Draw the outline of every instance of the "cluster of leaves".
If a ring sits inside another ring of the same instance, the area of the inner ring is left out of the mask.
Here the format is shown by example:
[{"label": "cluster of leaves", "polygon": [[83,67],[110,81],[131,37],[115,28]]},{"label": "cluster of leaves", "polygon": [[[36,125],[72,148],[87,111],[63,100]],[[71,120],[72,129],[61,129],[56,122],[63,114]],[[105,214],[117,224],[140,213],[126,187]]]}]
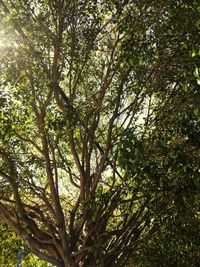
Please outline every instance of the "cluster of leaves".
[{"label": "cluster of leaves", "polygon": [[10,267],[20,265],[18,266],[25,267],[27,266],[32,267],[46,267],[51,266],[47,263],[43,261],[42,261],[32,254],[25,244],[23,242],[18,236],[15,232],[12,231],[12,229],[3,223],[0,223],[0,233],[1,231],[0,240],[0,262],[1,266],[6,266]]},{"label": "cluster of leaves", "polygon": [[199,257],[199,219],[196,214],[191,212],[191,206],[187,206],[187,210],[182,210],[178,212],[174,215],[169,216],[164,220],[160,222],[162,226],[160,227],[158,232],[144,242],[140,244],[139,248],[134,252],[131,260],[130,261],[130,266],[143,266],[147,267],[160,266],[164,267],[171,266],[185,266],[183,267],[191,266],[195,267],[199,265],[200,262]]}]

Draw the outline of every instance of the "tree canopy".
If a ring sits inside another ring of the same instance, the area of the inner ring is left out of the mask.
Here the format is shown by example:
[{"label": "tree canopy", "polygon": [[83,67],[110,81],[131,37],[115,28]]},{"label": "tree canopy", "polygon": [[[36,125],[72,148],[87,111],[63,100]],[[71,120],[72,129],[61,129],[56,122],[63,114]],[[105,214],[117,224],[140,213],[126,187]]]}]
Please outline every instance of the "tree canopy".
[{"label": "tree canopy", "polygon": [[[11,1],[1,0],[0,5],[1,24],[0,29],[0,105],[1,109],[0,164],[0,219],[14,230],[24,241],[36,256],[55,266],[66,267],[124,266],[132,262],[144,266],[187,266],[197,266],[199,257],[197,234],[199,229],[200,147],[200,60],[199,34],[200,24],[200,9],[198,1],[172,0],[159,1],[135,0],[74,0],[15,0]],[[192,226],[191,237],[184,233]],[[168,239],[171,249],[164,243]]]}]

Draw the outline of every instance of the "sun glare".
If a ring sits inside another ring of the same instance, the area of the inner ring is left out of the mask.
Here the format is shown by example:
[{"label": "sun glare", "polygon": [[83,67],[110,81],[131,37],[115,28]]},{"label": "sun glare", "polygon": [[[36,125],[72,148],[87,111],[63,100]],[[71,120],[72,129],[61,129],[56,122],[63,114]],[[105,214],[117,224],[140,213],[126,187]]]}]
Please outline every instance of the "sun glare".
[{"label": "sun glare", "polygon": [[5,33],[1,28],[0,31],[0,47],[5,45],[5,40],[6,38]]}]

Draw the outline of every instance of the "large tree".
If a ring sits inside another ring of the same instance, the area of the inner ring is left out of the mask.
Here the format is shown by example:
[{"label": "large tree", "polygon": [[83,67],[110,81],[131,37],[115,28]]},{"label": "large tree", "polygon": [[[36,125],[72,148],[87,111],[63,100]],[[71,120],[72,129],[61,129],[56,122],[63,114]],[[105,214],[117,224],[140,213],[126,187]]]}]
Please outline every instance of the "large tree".
[{"label": "large tree", "polygon": [[199,200],[198,196],[200,143],[198,138],[200,126],[199,94],[199,50],[198,46],[200,22],[198,1],[170,0],[161,1],[77,0],[15,0],[11,1],[1,0],[0,14],[1,18],[1,108],[0,181],[1,185],[0,198],[0,218],[22,237],[34,254],[53,265],[67,267],[124,266],[131,255],[137,254],[143,242],[159,231],[166,222],[177,215],[180,208],[191,210],[191,217],[199,220],[197,209]]}]

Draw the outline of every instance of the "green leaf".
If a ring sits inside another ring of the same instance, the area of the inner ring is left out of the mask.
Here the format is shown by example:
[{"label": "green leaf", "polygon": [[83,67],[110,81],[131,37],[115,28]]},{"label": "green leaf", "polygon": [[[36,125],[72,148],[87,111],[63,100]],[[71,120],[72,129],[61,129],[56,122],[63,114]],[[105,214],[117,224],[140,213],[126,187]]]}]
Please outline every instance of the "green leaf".
[{"label": "green leaf", "polygon": [[196,115],[197,117],[199,110],[198,108],[197,108],[193,111],[194,115]]},{"label": "green leaf", "polygon": [[193,73],[196,78],[200,77],[199,76],[199,71],[198,67],[196,67]]},{"label": "green leaf", "polygon": [[185,92],[189,91],[188,90],[188,84],[186,83],[182,86],[182,90]]},{"label": "green leaf", "polygon": [[198,56],[197,55],[196,51],[193,51],[192,53],[192,57]]}]

